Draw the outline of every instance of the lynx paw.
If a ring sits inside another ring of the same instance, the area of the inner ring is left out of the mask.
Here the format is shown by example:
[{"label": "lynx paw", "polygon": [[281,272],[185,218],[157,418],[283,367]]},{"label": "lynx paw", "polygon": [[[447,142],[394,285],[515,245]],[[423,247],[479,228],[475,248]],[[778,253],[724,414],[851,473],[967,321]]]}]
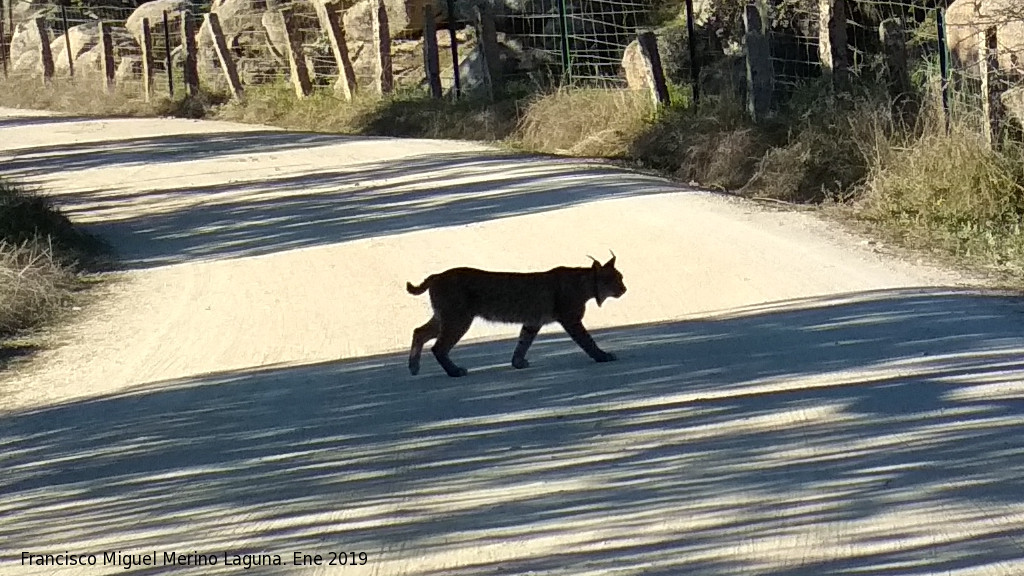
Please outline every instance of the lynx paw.
[{"label": "lynx paw", "polygon": [[420,369],[420,364],[418,360],[415,361],[410,359],[408,367],[410,372],[413,376],[417,375]]},{"label": "lynx paw", "polygon": [[447,372],[449,376],[454,378],[466,376],[468,372],[465,368],[459,367],[456,370]]},{"label": "lynx paw", "polygon": [[594,359],[600,363],[614,361],[618,359],[614,354],[610,353],[604,353],[604,355]]},{"label": "lynx paw", "polygon": [[529,362],[524,358],[513,358],[511,364],[516,369],[524,369],[529,367]]}]

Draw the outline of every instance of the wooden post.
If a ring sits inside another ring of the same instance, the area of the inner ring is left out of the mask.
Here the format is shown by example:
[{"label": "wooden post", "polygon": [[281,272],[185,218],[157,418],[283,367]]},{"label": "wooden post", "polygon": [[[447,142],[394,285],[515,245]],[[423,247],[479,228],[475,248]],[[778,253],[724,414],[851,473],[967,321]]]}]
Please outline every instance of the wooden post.
[{"label": "wooden post", "polygon": [[833,86],[840,91],[847,86],[848,72],[846,19],[846,11],[845,0],[819,0],[820,33],[819,38],[819,60],[821,64],[823,74],[831,78]]},{"label": "wooden post", "polygon": [[685,0],[687,25],[688,45],[690,61],[691,86],[692,98],[693,103],[698,103],[700,99],[700,63],[697,57],[696,43],[695,20],[696,17],[694,13],[693,0]]},{"label": "wooden post", "polygon": [[374,87],[378,94],[384,95],[393,92],[393,73],[391,55],[391,43],[387,12],[384,0],[377,0],[370,6],[372,23],[374,68]]},{"label": "wooden post", "polygon": [[222,68],[230,90],[234,99],[238,100],[242,98],[243,90],[235,64],[227,47],[218,14],[211,12],[204,16],[211,37],[214,43],[214,49]]},{"label": "wooden post", "polygon": [[170,37],[168,12],[164,10],[162,14],[163,22],[166,68],[169,96],[173,98],[174,93],[173,70],[172,53]]},{"label": "wooden post", "polygon": [[474,25],[477,37],[477,48],[483,62],[484,82],[488,98],[493,100],[497,84],[500,88],[501,63],[495,23],[491,3],[484,3],[474,7],[475,20]]},{"label": "wooden post", "polygon": [[308,97],[312,92],[312,85],[309,75],[302,46],[302,33],[295,26],[292,9],[285,8],[278,11],[284,24],[284,29],[287,41],[290,76],[296,95],[300,99]]},{"label": "wooden post", "polygon": [[69,66],[69,76],[73,78],[74,76],[74,55],[72,54],[72,50],[69,32],[70,29],[68,25],[66,7],[62,4],[60,7],[62,22],[64,29],[64,33],[66,53]]},{"label": "wooden post", "polygon": [[652,96],[655,106],[663,105],[667,106],[671,103],[666,81],[655,34],[649,30],[638,35],[637,40],[645,61],[649,66]]},{"label": "wooden post", "polygon": [[747,79],[747,104],[748,112],[757,123],[766,118],[770,110],[772,94],[772,71],[769,47],[763,15],[765,6],[763,0],[749,0],[744,12],[745,40],[747,51],[746,63]]},{"label": "wooden post", "polygon": [[884,45],[887,79],[889,96],[897,107],[908,100],[911,87],[907,58],[906,37],[902,20],[897,18],[891,18],[882,22],[879,27],[880,39]]},{"label": "wooden post", "polygon": [[0,13],[0,64],[2,64],[3,75],[6,80],[9,74],[7,56],[8,47],[7,49],[6,34],[4,24],[4,18],[2,13]]},{"label": "wooden post", "polygon": [[33,25],[36,29],[40,39],[40,54],[43,71],[43,79],[44,85],[48,85],[54,76],[54,64],[50,47],[50,41],[44,18],[33,18]]},{"label": "wooden post", "polygon": [[113,46],[109,23],[105,22],[100,22],[100,31],[102,50],[102,59],[101,63],[105,85],[106,92],[112,92],[115,84],[115,74],[116,70],[115,66]]},{"label": "wooden post", "polygon": [[424,39],[423,50],[425,75],[427,84],[432,98],[437,99],[442,98],[442,92],[439,63],[439,51],[438,47],[434,6],[432,2],[428,2],[424,7],[424,30],[423,35]]},{"label": "wooden post", "polygon": [[456,13],[455,0],[446,0],[447,11],[448,15],[448,28],[450,40],[450,44],[453,69],[453,90],[454,98],[457,99],[461,97],[461,84],[459,66],[460,62],[459,60],[457,36],[455,27],[456,21]]},{"label": "wooden post", "polygon": [[981,48],[979,56],[979,68],[982,86],[982,104],[984,116],[983,127],[986,142],[992,149],[997,149],[1000,144],[1000,132],[1003,116],[1003,109],[1001,95],[1005,88],[1000,80],[997,29],[994,25],[985,29],[985,41]]},{"label": "wooden post", "polygon": [[149,18],[144,18],[142,22],[142,32],[143,40],[141,48],[142,52],[143,82],[144,96],[146,102],[150,102],[152,97],[154,78],[154,67],[152,33]]},{"label": "wooden post", "polygon": [[195,27],[191,12],[187,10],[181,12],[182,21],[181,26],[182,44],[184,49],[184,80],[188,95],[194,97],[198,96],[199,92],[199,83],[197,59],[198,59],[195,32]]},{"label": "wooden post", "polygon": [[324,0],[314,0],[313,3],[322,28],[330,43],[338,71],[338,79],[334,86],[335,93],[346,101],[350,101],[357,88],[355,73],[348,51],[344,30],[339,21],[338,15],[333,6],[328,6]]}]

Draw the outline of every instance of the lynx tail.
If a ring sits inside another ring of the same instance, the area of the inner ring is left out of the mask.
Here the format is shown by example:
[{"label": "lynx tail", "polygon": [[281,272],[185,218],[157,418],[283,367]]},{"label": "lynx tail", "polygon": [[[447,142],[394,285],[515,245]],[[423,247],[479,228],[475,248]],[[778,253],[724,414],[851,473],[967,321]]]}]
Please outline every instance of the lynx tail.
[{"label": "lynx tail", "polygon": [[427,277],[420,286],[414,286],[411,282],[407,282],[407,290],[410,294],[415,295],[421,295],[429,289],[432,277]]}]

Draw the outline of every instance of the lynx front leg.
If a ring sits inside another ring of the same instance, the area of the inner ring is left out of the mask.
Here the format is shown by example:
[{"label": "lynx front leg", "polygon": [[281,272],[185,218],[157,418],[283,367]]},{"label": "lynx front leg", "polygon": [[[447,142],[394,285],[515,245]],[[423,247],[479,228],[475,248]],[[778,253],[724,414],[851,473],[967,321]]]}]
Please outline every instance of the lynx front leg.
[{"label": "lynx front leg", "polygon": [[598,362],[605,362],[617,360],[613,354],[604,351],[599,348],[589,333],[583,325],[581,321],[561,321],[560,323],[576,344],[582,348],[592,359]]},{"label": "lynx front leg", "polygon": [[513,354],[511,363],[514,368],[519,369],[527,368],[530,364],[526,359],[526,354],[536,336],[540,329],[539,326],[524,325],[521,330],[517,344]]},{"label": "lynx front leg", "polygon": [[467,375],[468,371],[452,362],[449,356],[449,352],[468,330],[472,322],[472,316],[468,319],[441,323],[440,332],[432,349],[436,360],[450,377],[459,377]]},{"label": "lynx front leg", "polygon": [[412,375],[417,375],[420,368],[420,358],[423,346],[428,341],[438,336],[440,324],[434,316],[428,322],[414,330],[412,344],[410,351],[408,366],[409,370]]}]

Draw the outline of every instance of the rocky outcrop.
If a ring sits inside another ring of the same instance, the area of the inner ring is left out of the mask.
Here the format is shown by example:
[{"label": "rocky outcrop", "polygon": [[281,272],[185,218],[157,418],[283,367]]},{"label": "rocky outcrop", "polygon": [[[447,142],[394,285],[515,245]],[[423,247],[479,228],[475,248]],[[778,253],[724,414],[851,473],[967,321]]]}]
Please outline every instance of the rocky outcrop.
[{"label": "rocky outcrop", "polygon": [[[28,22],[34,18],[56,13],[58,9],[56,4],[48,0],[20,0],[15,2],[11,8],[11,15],[13,18],[12,26],[16,30],[18,25]],[[3,9],[7,11],[7,4],[3,2]]]},{"label": "rocky outcrop", "polygon": [[1015,120],[1020,126],[1024,126],[1024,86],[1018,86],[1008,90],[1001,95],[1001,102],[1009,117]]},{"label": "rocky outcrop", "polygon": [[[30,20],[17,24],[11,39],[10,52],[11,70],[17,72],[25,72],[42,75],[43,69],[41,53],[42,41],[40,37],[38,27]],[[54,34],[47,24],[45,28],[48,39]]]},{"label": "rocky outcrop", "polygon": [[[262,17],[267,8],[266,0],[214,0],[210,12],[218,15],[228,49],[236,63],[241,81],[245,84],[256,84],[264,82],[281,71],[281,67],[271,52],[267,35],[262,25]],[[197,46],[200,81],[205,84],[221,87],[226,85],[221,67],[214,48],[214,44],[207,22],[198,27]]]},{"label": "rocky outcrop", "polygon": [[985,30],[993,25],[996,29],[1000,69],[1015,70],[1024,74],[1024,4],[1019,0],[955,0],[946,11],[947,39],[955,66],[966,67],[977,65],[981,47],[985,41]]},{"label": "rocky outcrop", "polygon": [[[137,59],[141,62],[141,49],[130,32],[125,27],[111,26],[110,31],[113,50],[115,67],[120,66],[125,59]],[[103,47],[99,40],[99,26],[96,24],[95,33],[96,41],[92,47],[82,52],[75,60],[75,75],[92,74],[101,72],[103,68]],[[63,35],[59,40],[63,42]]]},{"label": "rocky outcrop", "polygon": [[139,6],[126,20],[125,25],[140,46],[143,42],[142,24],[144,19],[149,19],[151,30],[155,44],[162,45],[164,36],[163,13],[167,12],[169,29],[172,39],[171,48],[180,44],[180,36],[181,16],[183,11],[189,8],[191,4],[188,0],[152,0]]},{"label": "rocky outcrop", "polygon": [[70,61],[74,61],[76,69],[79,70],[78,61],[82,55],[91,50],[100,43],[100,30],[99,21],[77,25],[70,28],[67,33],[67,37],[70,41],[71,47],[71,59],[69,60],[67,49],[67,39],[63,35],[54,39],[50,45],[55,67],[55,74],[60,75],[68,75],[70,70]]}]

